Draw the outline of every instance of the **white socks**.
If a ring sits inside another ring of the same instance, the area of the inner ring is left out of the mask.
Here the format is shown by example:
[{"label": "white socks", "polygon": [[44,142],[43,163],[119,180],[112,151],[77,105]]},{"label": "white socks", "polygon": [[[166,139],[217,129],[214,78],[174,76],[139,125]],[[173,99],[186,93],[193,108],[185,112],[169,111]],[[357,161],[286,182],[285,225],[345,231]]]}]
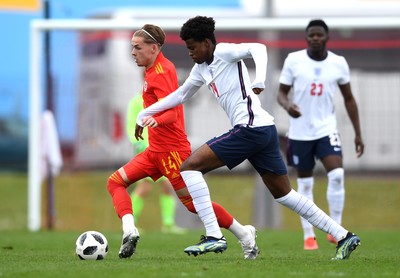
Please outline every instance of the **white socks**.
[{"label": "white socks", "polygon": [[345,199],[344,178],[344,168],[336,168],[327,174],[328,178],[327,195],[326,194],[331,218],[341,225],[342,222],[342,217],[344,206]]},{"label": "white socks", "polygon": [[197,213],[204,225],[206,230],[206,236],[211,236],[216,238],[220,238],[223,236],[220,228],[218,224],[216,216],[212,206],[209,190],[207,185],[201,172],[197,171],[182,171],[181,175],[184,181],[193,200],[193,203]]},{"label": "white socks", "polygon": [[[330,217],[336,222],[340,225],[342,222],[342,217],[344,206],[345,197],[344,180],[344,168],[336,168],[327,174],[328,178],[328,182],[327,191],[326,195],[329,207]],[[313,193],[314,179],[315,178],[311,177],[306,178],[297,178],[298,189],[297,191],[302,195],[313,201]],[[301,222],[304,234],[304,239],[311,237],[315,237],[313,226],[305,219],[301,217]]]},{"label": "white socks", "polygon": [[132,214],[126,214],[121,218],[122,222],[122,226],[124,235],[126,235],[135,231],[136,229],[134,222],[134,218]]},{"label": "white socks", "polygon": [[330,234],[338,241],[346,237],[348,231],[338,224],[318,207],[317,207],[313,201],[303,196],[294,190],[292,189],[288,194],[280,198],[276,199],[276,201],[285,206],[289,208],[301,216],[306,219],[315,227],[325,232]]},{"label": "white socks", "polygon": [[248,229],[245,229],[243,225],[242,225],[235,219],[233,219],[233,221],[230,227],[229,226],[229,231],[233,233],[238,239],[242,241],[251,239],[252,235],[249,233]]},{"label": "white socks", "polygon": [[[302,195],[313,201],[313,194],[314,178],[312,177],[308,177],[306,178],[298,178],[297,181],[298,189],[297,187],[297,192]],[[310,237],[311,237],[315,238],[315,234],[313,226],[305,219],[302,217],[300,217],[303,230],[304,240],[305,240]]]}]

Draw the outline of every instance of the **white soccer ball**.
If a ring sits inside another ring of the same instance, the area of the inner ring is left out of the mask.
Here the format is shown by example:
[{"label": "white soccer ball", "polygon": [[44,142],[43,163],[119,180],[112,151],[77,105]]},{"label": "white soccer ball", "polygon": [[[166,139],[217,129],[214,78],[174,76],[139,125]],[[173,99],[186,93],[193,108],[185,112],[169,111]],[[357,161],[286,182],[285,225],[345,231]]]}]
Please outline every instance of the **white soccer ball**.
[{"label": "white soccer ball", "polygon": [[76,255],[82,260],[102,260],[107,256],[108,252],[108,242],[105,236],[99,232],[95,231],[86,231],[79,236],[76,241]]}]

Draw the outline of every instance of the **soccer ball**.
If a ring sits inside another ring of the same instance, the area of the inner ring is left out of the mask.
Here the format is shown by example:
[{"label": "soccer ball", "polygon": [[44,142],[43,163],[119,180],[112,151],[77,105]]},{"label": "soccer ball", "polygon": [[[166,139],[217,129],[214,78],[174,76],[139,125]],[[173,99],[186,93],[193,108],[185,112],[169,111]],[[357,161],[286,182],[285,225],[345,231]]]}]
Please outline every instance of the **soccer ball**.
[{"label": "soccer ball", "polygon": [[108,242],[105,236],[99,232],[95,231],[86,231],[79,236],[76,241],[76,255],[82,260],[102,260],[107,256],[108,252]]}]

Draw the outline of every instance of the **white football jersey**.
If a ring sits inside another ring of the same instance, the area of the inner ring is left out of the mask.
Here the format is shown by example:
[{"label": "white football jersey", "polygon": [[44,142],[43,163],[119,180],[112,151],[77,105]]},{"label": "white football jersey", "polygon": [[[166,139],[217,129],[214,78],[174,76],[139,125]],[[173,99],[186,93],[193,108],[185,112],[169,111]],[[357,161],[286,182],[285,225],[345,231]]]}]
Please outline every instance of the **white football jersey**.
[{"label": "white football jersey", "polygon": [[338,84],[346,84],[350,82],[349,67],[344,57],[335,54],[329,51],[326,59],[322,61],[315,61],[308,56],[306,48],[289,54],[285,61],[280,77],[279,82],[283,84],[292,86],[293,94],[292,102],[298,106],[302,115],[298,118],[290,117],[290,124],[288,134],[288,138],[296,140],[315,140],[336,132],[337,128],[336,117],[333,97],[338,89]]},{"label": "white football jersey", "polygon": [[[274,125],[273,118],[267,111],[262,108],[258,96],[252,91],[252,87],[258,87],[265,88],[265,83],[267,64],[267,57],[264,45],[248,43],[239,44],[227,43],[218,43],[215,50],[213,62],[209,65],[206,62],[201,64],[195,64],[191,71],[190,75],[186,81],[195,86],[199,87],[204,84],[212,92],[227,115],[232,126],[239,125],[261,126]],[[250,81],[246,65],[243,61],[246,58],[253,58],[256,66],[256,76],[253,83]]]}]

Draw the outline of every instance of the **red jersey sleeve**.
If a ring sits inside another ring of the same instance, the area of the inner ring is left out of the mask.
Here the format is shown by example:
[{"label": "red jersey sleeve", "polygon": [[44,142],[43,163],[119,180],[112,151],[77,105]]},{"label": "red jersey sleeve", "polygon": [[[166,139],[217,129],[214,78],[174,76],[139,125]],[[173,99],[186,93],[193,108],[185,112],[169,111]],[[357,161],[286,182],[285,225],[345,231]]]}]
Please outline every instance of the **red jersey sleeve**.
[{"label": "red jersey sleeve", "polygon": [[171,109],[164,112],[158,116],[153,116],[153,117],[157,122],[159,126],[165,125],[173,123],[177,121],[178,117],[176,109]]}]

